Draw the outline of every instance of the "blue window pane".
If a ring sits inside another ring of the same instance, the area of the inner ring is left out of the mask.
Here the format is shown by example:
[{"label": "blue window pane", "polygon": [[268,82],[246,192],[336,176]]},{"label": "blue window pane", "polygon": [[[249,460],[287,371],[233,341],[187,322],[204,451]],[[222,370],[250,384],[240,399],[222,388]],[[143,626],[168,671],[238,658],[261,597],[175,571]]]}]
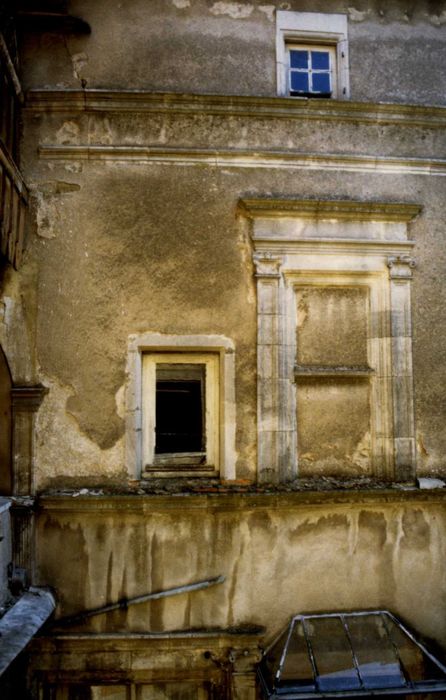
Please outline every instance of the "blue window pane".
[{"label": "blue window pane", "polygon": [[309,92],[308,78],[308,74],[304,73],[296,72],[291,72],[291,92]]},{"label": "blue window pane", "polygon": [[311,56],[312,68],[318,70],[329,70],[329,53],[320,51],[312,51]]},{"label": "blue window pane", "polygon": [[308,51],[298,50],[290,50],[290,68],[308,69]]},{"label": "blue window pane", "polygon": [[312,77],[312,92],[317,93],[331,93],[330,79],[330,75],[327,73],[314,73]]}]

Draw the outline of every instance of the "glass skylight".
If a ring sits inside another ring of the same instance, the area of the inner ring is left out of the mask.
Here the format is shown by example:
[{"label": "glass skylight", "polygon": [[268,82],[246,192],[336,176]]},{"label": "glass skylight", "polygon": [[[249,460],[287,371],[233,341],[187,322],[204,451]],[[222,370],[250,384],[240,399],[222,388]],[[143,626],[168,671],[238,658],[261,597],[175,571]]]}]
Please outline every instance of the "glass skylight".
[{"label": "glass skylight", "polygon": [[350,613],[332,613],[316,615],[297,615],[293,617],[289,626],[265,653],[259,667],[259,675],[264,698],[289,700],[319,697],[343,697],[381,695],[409,695],[417,693],[437,693],[446,691],[446,667],[432,654],[388,611],[363,611]]}]

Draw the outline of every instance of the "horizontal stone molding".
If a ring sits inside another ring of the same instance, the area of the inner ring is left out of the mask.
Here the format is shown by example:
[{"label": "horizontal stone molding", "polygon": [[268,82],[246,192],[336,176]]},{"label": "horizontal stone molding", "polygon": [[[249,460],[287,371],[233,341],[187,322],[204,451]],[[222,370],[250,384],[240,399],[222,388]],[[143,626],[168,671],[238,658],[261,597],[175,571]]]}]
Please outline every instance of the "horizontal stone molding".
[{"label": "horizontal stone molding", "polygon": [[41,158],[53,160],[94,160],[131,161],[145,163],[195,165],[217,167],[289,169],[335,170],[340,171],[412,174],[446,176],[446,159],[407,158],[365,155],[304,153],[293,151],[246,149],[214,149],[121,145],[67,145],[41,144],[38,150]]},{"label": "horizontal stone molding", "polygon": [[255,242],[256,250],[269,252],[276,254],[288,255],[295,254],[297,249],[302,253],[317,253],[325,250],[329,247],[333,252],[333,254],[358,254],[359,249],[362,255],[388,255],[390,251],[397,250],[403,253],[410,253],[416,244],[414,241],[398,241],[371,239],[345,239],[325,238],[289,239],[285,238],[281,239],[273,237],[259,236],[252,235]]},{"label": "horizontal stone molding", "polygon": [[250,218],[290,217],[307,218],[314,220],[332,219],[341,220],[364,221],[402,222],[409,222],[421,212],[422,208],[419,204],[393,202],[363,202],[344,200],[312,200],[257,198],[240,200],[239,205],[245,214]]},{"label": "horizontal stone molding", "polygon": [[27,110],[41,112],[64,112],[72,114],[78,112],[143,112],[240,116],[258,118],[312,119],[333,121],[387,124],[402,124],[415,127],[446,128],[446,107],[417,105],[356,102],[318,99],[224,95],[203,95],[147,92],[138,90],[120,91],[94,89],[88,90],[32,90],[27,92],[25,105]]},{"label": "horizontal stone molding", "polygon": [[108,516],[116,511],[140,514],[146,516],[157,512],[172,511],[177,513],[192,510],[222,511],[227,512],[238,511],[242,512],[264,510],[285,511],[306,508],[348,507],[368,505],[375,507],[384,507],[388,504],[446,504],[446,489],[419,489],[415,487],[376,488],[370,487],[361,488],[356,480],[351,489],[346,486],[342,489],[325,490],[311,489],[291,492],[279,489],[268,493],[210,493],[194,494],[190,493],[130,495],[79,495],[75,498],[71,495],[42,495],[38,502],[38,511],[42,514],[55,512],[66,513],[90,513],[94,517],[101,513]]},{"label": "horizontal stone molding", "polygon": [[[245,629],[241,628],[236,630],[216,629],[204,632],[188,631],[152,634],[88,634],[56,635],[34,639],[30,646],[30,673],[35,675],[40,682],[61,684],[84,683],[101,684],[105,676],[109,682],[129,684],[181,681],[197,684],[210,683],[223,687],[230,673],[235,697],[247,700],[255,698],[255,671],[262,654],[260,646],[265,629],[251,625]],[[126,664],[117,663],[117,654],[126,659]]]}]

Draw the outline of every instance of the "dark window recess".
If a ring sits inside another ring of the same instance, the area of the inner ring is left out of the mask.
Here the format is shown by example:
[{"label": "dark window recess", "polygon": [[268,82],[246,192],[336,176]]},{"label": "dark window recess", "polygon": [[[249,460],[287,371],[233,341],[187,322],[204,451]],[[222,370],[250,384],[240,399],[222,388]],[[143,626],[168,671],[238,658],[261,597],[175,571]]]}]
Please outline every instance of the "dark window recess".
[{"label": "dark window recess", "polygon": [[205,365],[176,364],[172,365],[159,364],[156,371],[156,435],[155,454],[178,453],[202,453],[205,449],[205,438],[204,421],[205,409],[204,405]]}]

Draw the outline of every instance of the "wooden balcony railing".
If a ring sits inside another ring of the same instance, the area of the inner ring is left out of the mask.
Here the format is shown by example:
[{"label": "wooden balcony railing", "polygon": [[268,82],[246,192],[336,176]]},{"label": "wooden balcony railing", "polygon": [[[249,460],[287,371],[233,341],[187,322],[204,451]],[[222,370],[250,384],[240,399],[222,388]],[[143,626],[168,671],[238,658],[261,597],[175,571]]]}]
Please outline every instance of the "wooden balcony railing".
[{"label": "wooden balcony railing", "polygon": [[18,119],[20,106],[23,96],[13,59],[10,54],[5,37],[0,32],[0,256],[7,259],[16,269],[20,266],[24,246],[25,230],[25,223],[28,200],[28,191],[16,163],[18,154]]},{"label": "wooden balcony railing", "polygon": [[25,224],[28,205],[28,191],[22,176],[6,150],[2,142],[0,140],[0,252],[17,270],[20,265],[25,242]]}]

